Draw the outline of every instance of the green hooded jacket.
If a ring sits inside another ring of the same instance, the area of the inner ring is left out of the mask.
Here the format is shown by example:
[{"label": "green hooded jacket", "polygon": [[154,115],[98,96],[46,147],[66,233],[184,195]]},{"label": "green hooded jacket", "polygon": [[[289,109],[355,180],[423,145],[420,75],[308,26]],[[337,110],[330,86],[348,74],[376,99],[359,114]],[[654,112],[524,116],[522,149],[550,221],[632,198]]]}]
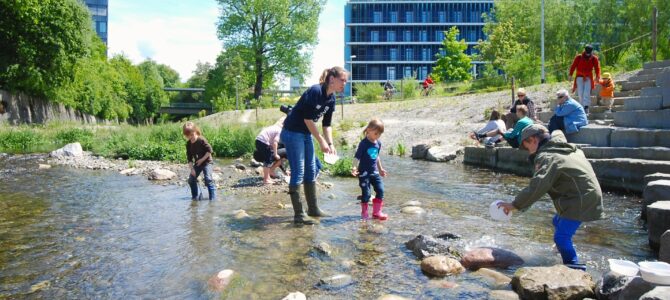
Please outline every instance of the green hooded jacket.
[{"label": "green hooded jacket", "polygon": [[539,148],[536,153],[534,174],[528,186],[518,194],[512,204],[516,209],[525,210],[546,193],[550,195],[557,213],[560,217],[583,222],[588,221],[594,221],[602,218],[603,212],[602,192],[599,183],[591,165],[581,150],[574,145],[568,143],[563,133],[559,130],[552,132],[551,139]]}]

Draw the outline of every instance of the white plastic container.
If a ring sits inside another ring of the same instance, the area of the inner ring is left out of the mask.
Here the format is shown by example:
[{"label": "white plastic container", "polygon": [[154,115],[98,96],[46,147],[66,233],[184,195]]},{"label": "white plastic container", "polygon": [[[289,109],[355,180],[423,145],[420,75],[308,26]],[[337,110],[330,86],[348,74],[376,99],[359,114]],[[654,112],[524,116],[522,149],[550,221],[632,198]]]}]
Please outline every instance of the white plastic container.
[{"label": "white plastic container", "polygon": [[332,154],[324,153],[324,161],[329,164],[334,164],[340,159],[339,156]]},{"label": "white plastic container", "polygon": [[651,262],[645,261],[639,263],[641,276],[645,281],[656,284],[663,285],[670,285],[670,264],[663,262]]},{"label": "white plastic container", "polygon": [[627,260],[615,259],[608,259],[610,270],[614,273],[619,275],[632,277],[637,275],[639,271],[639,266],[635,263]]},{"label": "white plastic container", "polygon": [[502,203],[504,201],[499,200],[495,200],[489,207],[489,212],[492,219],[499,221],[509,221],[511,218],[512,214],[511,210],[508,215],[504,213],[504,209],[502,207],[498,208],[498,203]]}]

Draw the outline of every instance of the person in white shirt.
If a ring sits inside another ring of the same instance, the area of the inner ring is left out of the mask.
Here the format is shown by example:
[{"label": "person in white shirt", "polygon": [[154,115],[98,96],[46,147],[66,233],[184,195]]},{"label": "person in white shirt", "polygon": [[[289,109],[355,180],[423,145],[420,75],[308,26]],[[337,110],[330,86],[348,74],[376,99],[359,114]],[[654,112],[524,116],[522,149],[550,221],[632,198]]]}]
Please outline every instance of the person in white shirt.
[{"label": "person in white shirt", "polygon": [[[282,118],[271,126],[265,128],[260,132],[256,138],[256,150],[254,153],[254,159],[263,164],[263,184],[273,184],[271,177],[277,167],[281,167],[282,159],[286,158],[285,149],[278,149],[280,136],[283,126],[283,122],[285,118]],[[287,172],[282,169],[282,171]]]},{"label": "person in white shirt", "polygon": [[501,113],[494,109],[491,113],[488,123],[482,128],[476,131],[470,132],[469,135],[470,138],[491,147],[494,146],[498,142],[502,140],[502,136],[499,134],[492,137],[487,137],[486,133],[496,130],[500,129],[501,132],[505,132],[507,129],[504,121],[501,120]]}]

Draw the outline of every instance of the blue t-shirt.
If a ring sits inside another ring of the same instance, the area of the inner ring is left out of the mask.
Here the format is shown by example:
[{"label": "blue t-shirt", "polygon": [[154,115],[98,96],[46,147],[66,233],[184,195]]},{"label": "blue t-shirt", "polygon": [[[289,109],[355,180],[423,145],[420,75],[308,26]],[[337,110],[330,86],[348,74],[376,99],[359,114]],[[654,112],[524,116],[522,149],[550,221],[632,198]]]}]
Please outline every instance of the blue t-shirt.
[{"label": "blue t-shirt", "polygon": [[366,172],[369,174],[378,173],[377,166],[377,162],[381,149],[381,143],[378,139],[375,143],[370,142],[367,138],[363,138],[359,144],[355,156],[355,158],[359,160],[358,172],[362,175]]},{"label": "blue t-shirt", "polygon": [[284,128],[296,132],[309,133],[309,129],[303,120],[308,119],[317,122],[323,116],[322,126],[327,127],[331,126],[332,116],[335,109],[336,102],[334,93],[329,96],[326,93],[325,88],[318,84],[312,86],[304,92],[295,106],[291,111],[284,122]]}]

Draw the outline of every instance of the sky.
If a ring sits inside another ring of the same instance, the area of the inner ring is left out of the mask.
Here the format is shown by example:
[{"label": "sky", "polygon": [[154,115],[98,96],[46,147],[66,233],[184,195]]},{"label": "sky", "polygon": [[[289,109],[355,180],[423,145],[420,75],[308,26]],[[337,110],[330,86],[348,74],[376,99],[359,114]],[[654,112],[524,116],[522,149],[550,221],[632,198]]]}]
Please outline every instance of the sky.
[{"label": "sky", "polygon": [[[150,58],[160,63],[168,65],[179,73],[182,81],[186,81],[191,76],[197,62],[208,62],[213,64],[224,46],[217,36],[216,24],[218,20],[219,10],[217,1],[213,0],[109,0],[109,18],[108,39],[109,55],[123,54],[136,63]],[[310,75],[306,81],[307,85],[318,82],[319,75],[326,68],[338,65],[343,67],[344,39],[344,7],[346,0],[328,0],[320,17],[320,22],[318,31],[319,43],[314,49]]]}]

